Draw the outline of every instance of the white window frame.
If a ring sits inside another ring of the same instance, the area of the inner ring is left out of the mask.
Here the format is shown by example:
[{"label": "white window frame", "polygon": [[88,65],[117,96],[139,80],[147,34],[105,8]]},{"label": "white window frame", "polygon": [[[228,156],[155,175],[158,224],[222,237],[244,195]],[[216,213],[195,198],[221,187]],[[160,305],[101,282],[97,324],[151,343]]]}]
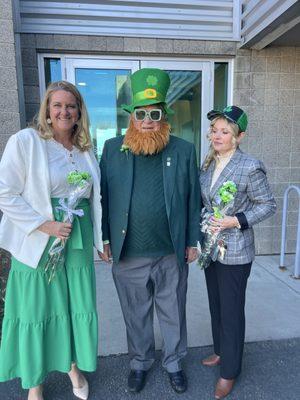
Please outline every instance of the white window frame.
[{"label": "white window frame", "polygon": [[123,60],[125,59],[120,60],[102,59],[101,60],[97,59],[93,59],[79,58],[81,59],[76,58],[72,58],[66,57],[65,63],[66,73],[66,77],[70,82],[75,83],[75,68],[110,69],[115,69],[113,70],[122,69],[130,69],[133,73],[139,69],[139,60]]}]

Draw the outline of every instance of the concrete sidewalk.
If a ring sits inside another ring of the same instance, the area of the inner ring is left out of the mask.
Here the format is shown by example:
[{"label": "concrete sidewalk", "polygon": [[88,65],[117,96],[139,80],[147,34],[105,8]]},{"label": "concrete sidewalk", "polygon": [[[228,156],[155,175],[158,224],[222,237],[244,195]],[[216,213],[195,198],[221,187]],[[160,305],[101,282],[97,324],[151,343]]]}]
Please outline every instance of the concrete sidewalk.
[{"label": "concrete sidewalk", "polygon": [[[300,280],[295,280],[290,276],[293,272],[293,266],[294,256],[286,256],[287,271],[282,272],[279,268],[279,256],[258,256],[253,265],[247,288],[246,311],[246,342],[285,339],[300,337]],[[110,266],[103,263],[96,263],[98,295],[98,307],[100,324],[99,329],[100,334],[99,355],[106,355],[126,353],[127,349],[125,326],[115,288],[112,279]],[[204,274],[194,262],[190,267],[187,306],[188,340],[189,347],[207,346],[212,344],[209,310]],[[161,348],[161,337],[157,321],[155,318],[155,333],[157,349]]]},{"label": "concrete sidewalk", "polygon": [[[288,270],[283,272],[278,269],[279,256],[261,256],[256,258],[248,285],[246,312],[246,342],[242,373],[233,391],[227,400],[300,400],[300,280],[291,279],[294,256],[287,257]],[[167,376],[160,364],[160,351],[157,352],[157,360],[149,374],[145,389],[138,395],[131,395],[127,390],[128,360],[127,351],[125,328],[119,304],[111,275],[110,266],[96,262],[100,331],[99,358],[97,372],[90,374],[86,374],[90,384],[90,400],[119,400],[136,398],[142,400],[171,400],[175,399],[188,400],[194,399],[201,400],[213,399],[214,387],[219,372],[218,368],[204,368],[199,361],[212,352],[210,322],[203,271],[194,264],[190,268],[187,310],[189,351],[184,363],[189,382],[188,391],[181,395],[175,394],[170,387]],[[45,400],[73,400],[70,382],[66,374],[50,373],[45,383]],[[19,380],[15,380],[0,384],[0,400],[27,400],[27,392],[21,389]],[[158,349],[161,345],[161,339],[156,320],[155,330]]]}]

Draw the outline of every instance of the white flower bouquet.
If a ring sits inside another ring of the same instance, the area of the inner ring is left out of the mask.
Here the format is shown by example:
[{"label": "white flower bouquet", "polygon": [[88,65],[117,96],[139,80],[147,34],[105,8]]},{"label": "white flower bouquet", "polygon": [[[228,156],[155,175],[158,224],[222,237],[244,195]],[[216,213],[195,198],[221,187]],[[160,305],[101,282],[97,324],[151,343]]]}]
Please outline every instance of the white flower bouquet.
[{"label": "white flower bouquet", "polygon": [[[59,206],[56,207],[56,211],[60,210],[63,215],[61,222],[67,222],[72,223],[75,216],[83,217],[84,213],[83,209],[76,209],[82,198],[84,198],[90,186],[91,177],[89,173],[85,172],[71,171],[67,177],[67,181],[70,186],[70,191],[68,197],[65,199],[63,198],[59,200]],[[65,249],[66,241],[59,238],[56,238],[53,242],[48,252],[48,259],[45,268],[45,272],[48,276],[48,282],[50,283],[54,277],[58,267],[63,265],[65,257],[64,251]]]},{"label": "white flower bouquet", "polygon": [[201,244],[200,255],[198,259],[198,263],[202,269],[207,268],[212,261],[216,261],[218,257],[224,259],[226,251],[226,245],[224,237],[221,231],[212,230],[211,222],[211,218],[214,217],[219,219],[224,217],[230,207],[233,203],[237,188],[234,182],[230,181],[226,181],[218,190],[217,203],[213,207],[213,213],[205,210],[202,216],[201,230],[204,234],[204,238]]}]

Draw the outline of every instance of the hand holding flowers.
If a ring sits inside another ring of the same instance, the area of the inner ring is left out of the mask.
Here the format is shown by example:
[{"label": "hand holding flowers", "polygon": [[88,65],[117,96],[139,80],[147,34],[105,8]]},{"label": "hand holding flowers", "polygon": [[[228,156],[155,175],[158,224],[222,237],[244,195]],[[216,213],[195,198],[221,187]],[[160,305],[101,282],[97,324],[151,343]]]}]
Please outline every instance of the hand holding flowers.
[{"label": "hand holding flowers", "polygon": [[72,224],[67,222],[51,221],[47,221],[41,225],[38,229],[42,232],[46,233],[50,236],[58,238],[62,240],[63,240],[67,239],[71,232],[72,226]]},{"label": "hand holding flowers", "polygon": [[202,269],[208,267],[211,261],[215,261],[219,255],[222,260],[226,252],[226,244],[224,238],[221,233],[221,231],[238,226],[238,222],[236,217],[226,216],[228,210],[232,204],[237,190],[235,183],[231,181],[227,181],[219,188],[217,204],[213,208],[213,213],[205,210],[202,216],[201,230],[204,234],[204,238],[201,245],[201,252],[198,263]]},{"label": "hand holding flowers", "polygon": [[75,216],[80,217],[84,215],[83,209],[76,209],[76,208],[89,189],[91,177],[89,173],[85,172],[71,171],[67,177],[67,181],[70,186],[70,191],[68,197],[65,199],[61,198],[59,201],[59,206],[56,207],[56,210],[61,212],[62,216],[62,222],[50,221],[51,225],[50,229],[56,238],[53,242],[48,252],[48,260],[45,266],[45,273],[48,274],[48,281],[51,282],[55,275],[57,267],[64,264],[64,252],[66,241],[71,233],[72,225]]},{"label": "hand holding flowers", "polygon": [[220,231],[218,232],[225,230],[225,229],[229,229],[237,227],[239,224],[238,219],[235,217],[224,215],[224,217],[222,218],[217,218],[213,216],[211,217],[210,222],[211,226],[211,230],[215,232]]}]

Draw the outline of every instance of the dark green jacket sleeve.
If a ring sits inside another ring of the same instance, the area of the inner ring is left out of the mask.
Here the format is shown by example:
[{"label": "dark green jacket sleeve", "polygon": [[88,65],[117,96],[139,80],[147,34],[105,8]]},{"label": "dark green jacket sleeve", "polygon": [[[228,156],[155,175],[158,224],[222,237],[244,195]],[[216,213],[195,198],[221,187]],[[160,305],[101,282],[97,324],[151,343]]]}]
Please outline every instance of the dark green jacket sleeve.
[{"label": "dark green jacket sleeve", "polygon": [[103,151],[100,162],[101,178],[101,193],[102,201],[101,199],[102,207],[102,239],[103,241],[108,240],[110,240],[109,229],[108,217],[109,213],[108,206],[108,197],[107,174],[107,146],[105,143],[103,150]]},{"label": "dark green jacket sleeve", "polygon": [[192,146],[191,149],[189,169],[189,180],[190,184],[188,202],[188,219],[186,236],[187,240],[187,246],[193,247],[197,246],[197,241],[199,240],[200,230],[200,219],[201,203],[200,188],[198,176],[198,170],[197,166],[196,155],[194,146]]}]

